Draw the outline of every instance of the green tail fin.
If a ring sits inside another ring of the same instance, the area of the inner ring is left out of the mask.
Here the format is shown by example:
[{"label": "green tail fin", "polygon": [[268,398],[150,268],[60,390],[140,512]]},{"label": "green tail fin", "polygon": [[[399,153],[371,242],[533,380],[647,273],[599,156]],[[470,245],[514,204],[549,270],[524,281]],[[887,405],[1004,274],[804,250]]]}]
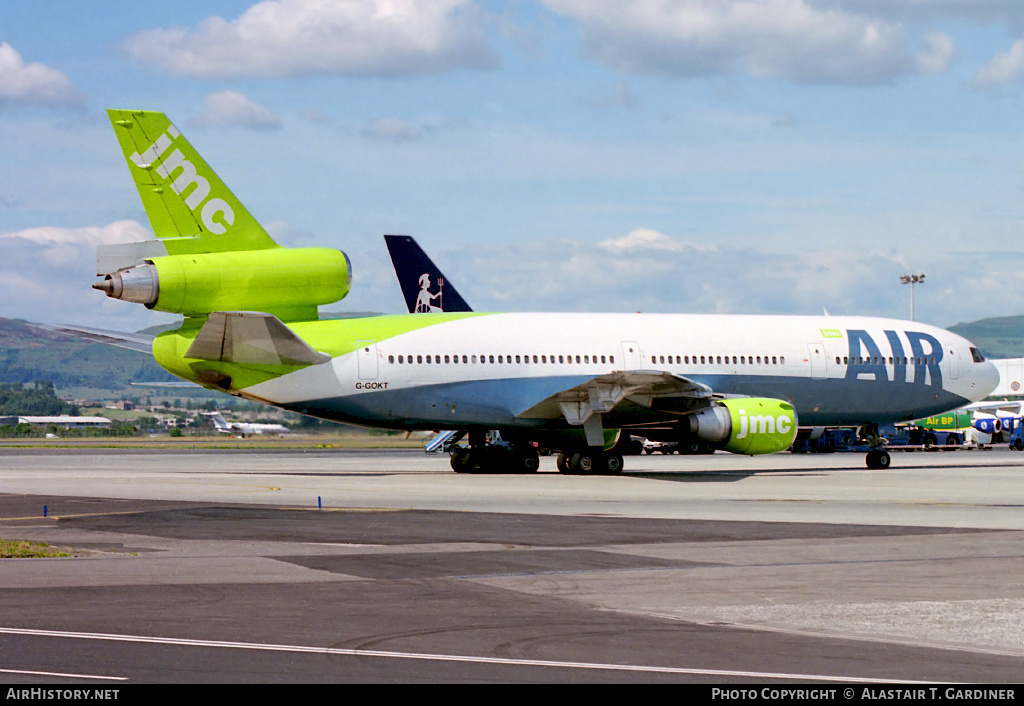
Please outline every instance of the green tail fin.
[{"label": "green tail fin", "polygon": [[155,235],[163,241],[169,255],[267,249],[278,246],[163,113],[149,111],[107,110]]}]

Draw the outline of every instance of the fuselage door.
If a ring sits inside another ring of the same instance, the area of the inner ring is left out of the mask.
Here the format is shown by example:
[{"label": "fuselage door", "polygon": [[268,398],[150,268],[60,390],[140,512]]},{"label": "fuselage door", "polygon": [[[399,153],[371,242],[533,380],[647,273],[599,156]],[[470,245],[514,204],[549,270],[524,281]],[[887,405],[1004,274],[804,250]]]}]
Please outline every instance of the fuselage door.
[{"label": "fuselage door", "polygon": [[947,366],[946,375],[951,380],[958,380],[960,368],[959,357],[955,346],[947,346],[947,355],[943,356],[943,361]]},{"label": "fuselage door", "polygon": [[642,370],[644,367],[643,358],[638,342],[622,342],[623,360],[623,370]]},{"label": "fuselage door", "polygon": [[808,346],[808,358],[810,363],[811,377],[814,379],[825,379],[827,376],[827,364],[824,343],[810,343]]},{"label": "fuselage door", "polygon": [[378,367],[379,363],[375,340],[361,340],[356,342],[357,350],[358,373],[360,380],[375,380],[378,376]]}]

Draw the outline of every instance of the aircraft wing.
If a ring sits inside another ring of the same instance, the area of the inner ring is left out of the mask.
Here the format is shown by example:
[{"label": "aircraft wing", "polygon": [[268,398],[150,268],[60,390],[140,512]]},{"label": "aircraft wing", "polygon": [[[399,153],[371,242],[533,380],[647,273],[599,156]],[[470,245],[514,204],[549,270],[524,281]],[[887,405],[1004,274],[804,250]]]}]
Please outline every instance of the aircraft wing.
[{"label": "aircraft wing", "polygon": [[1020,414],[1024,413],[1024,401],[1017,400],[1011,401],[1008,400],[1002,401],[991,400],[974,403],[964,408],[969,412],[980,412],[992,414],[999,412],[1009,412],[1015,414]]},{"label": "aircraft wing", "polygon": [[618,371],[594,377],[585,382],[552,395],[518,414],[519,417],[549,419],[564,417],[570,425],[582,425],[591,443],[596,446],[602,432],[601,415],[612,411],[618,405],[627,402],[650,408],[660,401],[671,401],[677,403],[671,406],[682,411],[691,411],[706,406],[713,393],[712,389],[706,385],[663,371]]},{"label": "aircraft wing", "polygon": [[138,351],[148,354],[152,352],[152,347],[155,336],[137,333],[134,334],[108,330],[66,325],[31,324],[35,327],[54,332],[68,335],[83,339]]}]

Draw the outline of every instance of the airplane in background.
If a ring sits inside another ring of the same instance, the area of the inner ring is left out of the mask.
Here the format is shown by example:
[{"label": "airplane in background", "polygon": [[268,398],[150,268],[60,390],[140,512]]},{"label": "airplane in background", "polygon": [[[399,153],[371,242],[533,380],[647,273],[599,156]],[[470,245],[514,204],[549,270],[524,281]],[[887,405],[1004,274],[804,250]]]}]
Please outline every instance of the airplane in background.
[{"label": "airplane in background", "polygon": [[[396,273],[409,313],[450,312],[471,312],[472,310],[450,282],[411,236],[401,235],[383,235]],[[437,287],[436,293],[431,291],[432,283],[436,283]]]},{"label": "airplane in background", "polygon": [[989,395],[994,398],[998,397],[1023,396],[1024,392],[1024,358],[1012,358],[1008,359],[990,359],[999,374],[999,384]]},{"label": "airplane in background", "polygon": [[[469,443],[452,447],[452,468],[458,472],[534,472],[539,464],[535,443],[559,451],[559,469],[568,473],[620,473],[624,462],[616,447],[620,434],[635,432],[654,440],[699,441],[733,453],[753,455],[786,451],[801,426],[860,426],[874,448],[865,457],[870,468],[886,468],[891,463],[876,425],[926,417],[982,399],[997,385],[996,370],[966,338],[916,322],[871,317],[439,312],[319,321],[317,308],[343,299],[351,286],[351,265],[345,253],[325,248],[284,248],[275,243],[163,113],[112,110],[109,117],[157,239],[99,248],[96,287],[110,297],[184,315],[181,327],[158,335],[152,349],[158,363],[178,377],[238,396],[324,419],[390,429],[452,431]],[[434,291],[418,282],[424,305],[434,307]]]},{"label": "airplane in background", "polygon": [[[1021,384],[1024,379],[1024,359],[1020,358],[1010,359],[990,359],[999,376],[999,383],[986,399],[966,406],[963,411],[969,414],[972,441],[983,444],[1005,441],[1015,450],[1024,451],[1024,438],[1021,433],[1021,429],[1024,424],[1024,402]],[[1008,399],[1016,395],[1017,399]]]},{"label": "airplane in background", "polygon": [[202,414],[211,418],[217,431],[222,433],[248,435],[259,434],[273,434],[290,433],[290,429],[283,424],[271,423],[227,422],[219,411],[217,412],[203,412]]}]

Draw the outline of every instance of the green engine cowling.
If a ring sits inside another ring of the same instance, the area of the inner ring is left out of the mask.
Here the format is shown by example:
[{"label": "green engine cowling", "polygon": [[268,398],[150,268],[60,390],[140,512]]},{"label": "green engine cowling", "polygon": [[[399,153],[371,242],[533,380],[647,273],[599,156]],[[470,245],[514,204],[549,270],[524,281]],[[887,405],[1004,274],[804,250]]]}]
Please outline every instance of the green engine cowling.
[{"label": "green engine cowling", "polygon": [[721,448],[732,453],[751,455],[777,453],[790,448],[797,433],[797,415],[792,405],[784,401],[768,398],[732,398],[719,401],[713,406],[700,411],[690,416],[690,428],[692,433],[705,440],[715,443]]},{"label": "green engine cowling", "polygon": [[325,248],[276,248],[269,249],[176,255],[149,258],[143,263],[106,275],[103,281],[93,285],[111,297],[143,304],[149,308],[191,317],[205,315],[215,311],[312,312],[314,319],[317,306],[334,303],[347,296],[351,283],[351,267],[348,257],[341,251]]}]

